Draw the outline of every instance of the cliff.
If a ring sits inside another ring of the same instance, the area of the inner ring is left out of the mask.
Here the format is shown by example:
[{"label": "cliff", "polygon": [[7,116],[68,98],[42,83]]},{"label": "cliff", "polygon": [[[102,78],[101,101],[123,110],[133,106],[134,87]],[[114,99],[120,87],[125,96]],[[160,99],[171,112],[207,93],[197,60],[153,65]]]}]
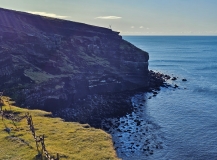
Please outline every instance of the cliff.
[{"label": "cliff", "polygon": [[[35,108],[51,111],[60,110],[64,108],[69,108],[73,109],[73,113],[80,112],[76,106],[81,100],[84,101],[88,99],[92,102],[93,95],[98,96],[107,93],[113,93],[138,89],[143,88],[148,86],[148,61],[149,57],[148,53],[143,51],[126,41],[122,39],[118,32],[113,31],[110,29],[69,21],[34,15],[27,13],[9,10],[0,8],[0,89],[4,90],[4,94],[10,96],[20,105],[24,107]],[[88,113],[91,115],[94,109],[89,107]],[[98,106],[97,110],[103,106]]]}]

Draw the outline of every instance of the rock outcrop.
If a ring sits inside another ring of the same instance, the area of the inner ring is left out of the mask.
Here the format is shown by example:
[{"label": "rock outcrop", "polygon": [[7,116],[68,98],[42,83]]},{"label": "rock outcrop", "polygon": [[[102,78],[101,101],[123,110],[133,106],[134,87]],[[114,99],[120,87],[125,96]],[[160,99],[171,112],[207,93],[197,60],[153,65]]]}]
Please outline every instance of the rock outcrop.
[{"label": "rock outcrop", "polygon": [[148,62],[149,56],[147,52],[143,51],[126,41],[122,39],[118,32],[113,31],[110,29],[64,20],[50,18],[32,14],[4,9],[0,8],[0,89],[5,90],[4,94],[11,96],[18,103],[24,107],[43,109],[49,111],[53,111],[64,108],[73,108],[73,104],[89,95],[110,93],[126,91],[146,87],[148,87]]}]

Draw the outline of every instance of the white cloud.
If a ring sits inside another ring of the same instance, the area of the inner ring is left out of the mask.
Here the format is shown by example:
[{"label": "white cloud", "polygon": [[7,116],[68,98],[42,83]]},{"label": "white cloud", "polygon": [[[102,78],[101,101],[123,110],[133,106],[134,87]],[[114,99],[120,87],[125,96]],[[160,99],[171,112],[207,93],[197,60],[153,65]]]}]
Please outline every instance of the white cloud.
[{"label": "white cloud", "polygon": [[96,19],[121,19],[123,17],[113,16],[100,16],[98,17],[94,18]]},{"label": "white cloud", "polygon": [[69,17],[67,16],[63,16],[54,14],[54,13],[40,12],[26,11],[29,13],[38,15],[50,17],[55,18],[59,18],[63,19]]},{"label": "white cloud", "polygon": [[141,32],[134,32],[124,31],[126,32],[122,32],[122,35],[141,35]]},{"label": "white cloud", "polygon": [[134,28],[134,26],[131,26],[131,28]]},{"label": "white cloud", "polygon": [[141,26],[139,28],[141,29],[145,27]]}]

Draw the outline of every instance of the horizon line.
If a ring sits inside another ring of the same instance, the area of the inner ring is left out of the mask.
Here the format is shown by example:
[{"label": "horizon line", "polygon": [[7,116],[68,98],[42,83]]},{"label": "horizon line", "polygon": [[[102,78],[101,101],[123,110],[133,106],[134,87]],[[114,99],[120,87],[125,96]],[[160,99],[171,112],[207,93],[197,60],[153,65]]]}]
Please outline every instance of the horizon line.
[{"label": "horizon line", "polygon": [[128,34],[124,35],[125,34],[122,35],[121,33],[121,36],[217,36],[217,35],[126,35]]}]

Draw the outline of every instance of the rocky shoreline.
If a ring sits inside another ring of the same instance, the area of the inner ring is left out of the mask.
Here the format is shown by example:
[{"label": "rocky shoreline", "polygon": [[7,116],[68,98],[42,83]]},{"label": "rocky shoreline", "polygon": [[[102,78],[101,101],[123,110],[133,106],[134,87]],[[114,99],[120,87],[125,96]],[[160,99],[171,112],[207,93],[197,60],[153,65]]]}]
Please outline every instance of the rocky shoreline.
[{"label": "rocky shoreline", "polygon": [[151,70],[149,72],[149,87],[139,89],[131,91],[118,92],[114,93],[98,94],[89,95],[85,98],[81,99],[79,99],[69,107],[68,108],[64,108],[60,110],[53,111],[53,115],[56,117],[60,117],[67,121],[75,121],[81,123],[87,123],[94,127],[98,128],[102,128],[101,124],[103,119],[108,118],[118,118],[124,116],[133,112],[134,108],[131,101],[132,96],[133,96],[140,93],[149,92],[153,94],[153,96],[156,96],[161,87],[169,87],[170,85],[166,83],[166,80],[170,79],[171,77],[158,72],[155,72]]},{"label": "rocky shoreline", "polygon": [[163,139],[164,139],[163,135],[161,135],[159,131],[160,127],[149,119],[145,114],[145,104],[146,98],[144,98],[144,92],[143,94],[139,94],[135,95],[132,99],[132,103],[134,108],[133,112],[124,116],[120,118],[111,118],[105,119],[102,123],[102,128],[112,135],[114,146],[116,150],[119,157],[124,159],[125,160],[136,159],[140,159],[140,156],[145,157],[143,156],[148,156],[153,155],[156,151],[164,148]]},{"label": "rocky shoreline", "polygon": [[[179,88],[175,82],[179,77],[171,77],[168,75],[153,71],[149,71],[149,79],[150,87],[145,91],[135,93],[131,98],[131,106],[133,107],[133,111],[121,117],[117,118],[107,118],[103,120],[101,124],[101,128],[111,134],[113,139],[114,144],[118,157],[119,157],[125,160],[138,159],[144,158],[150,156],[154,159],[159,159],[158,154],[162,149],[168,147],[164,143],[165,139],[164,135],[160,129],[161,127],[153,121],[151,117],[147,114],[146,107],[149,100],[157,95],[162,87],[168,88],[175,89]],[[182,80],[183,81],[187,81],[186,79]]]},{"label": "rocky shoreline", "polygon": [[[176,83],[179,77],[174,77],[158,72],[150,70],[148,74],[148,79],[149,87],[138,89],[137,90],[103,94],[96,94],[87,96],[87,98],[78,100],[76,104],[73,104],[73,108],[68,108],[54,112],[54,116],[60,117],[68,121],[74,121],[82,123],[87,123],[91,126],[97,128],[103,129],[112,136],[113,142],[114,147],[117,153],[118,157],[125,159],[123,160],[140,159],[141,157],[156,156],[158,151],[159,151],[166,147],[164,143],[164,137],[160,130],[160,126],[150,119],[146,114],[146,104],[148,100],[154,97],[158,94],[162,87],[176,89],[180,87]],[[183,82],[188,80],[186,79],[182,79]]]}]

